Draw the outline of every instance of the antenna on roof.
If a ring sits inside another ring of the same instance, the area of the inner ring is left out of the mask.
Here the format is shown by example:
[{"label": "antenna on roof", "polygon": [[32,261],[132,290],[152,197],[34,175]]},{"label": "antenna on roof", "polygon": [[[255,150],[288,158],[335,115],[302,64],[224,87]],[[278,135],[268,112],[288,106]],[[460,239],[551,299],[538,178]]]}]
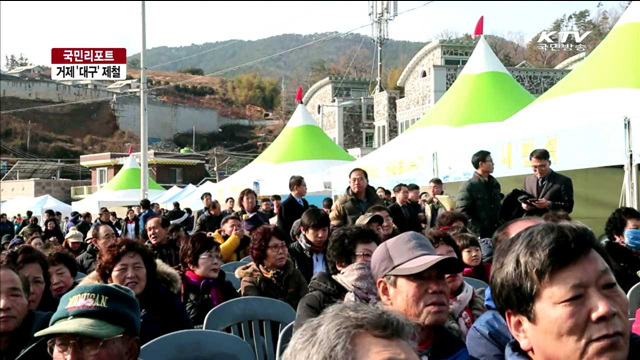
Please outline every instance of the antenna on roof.
[{"label": "antenna on roof", "polygon": [[398,1],[369,1],[369,14],[371,22],[374,23],[373,37],[377,47],[377,63],[378,67],[377,84],[374,93],[385,91],[382,87],[382,48],[383,44],[388,38],[388,22],[394,19],[398,14]]}]

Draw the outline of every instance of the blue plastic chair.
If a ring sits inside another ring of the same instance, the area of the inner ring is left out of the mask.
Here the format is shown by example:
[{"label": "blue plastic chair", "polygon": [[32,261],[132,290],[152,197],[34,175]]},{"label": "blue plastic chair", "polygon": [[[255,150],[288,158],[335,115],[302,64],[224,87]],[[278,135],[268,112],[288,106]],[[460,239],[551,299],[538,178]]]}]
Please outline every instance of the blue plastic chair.
[{"label": "blue plastic chair", "polygon": [[222,270],[229,273],[235,273],[235,270],[239,267],[247,264],[247,262],[237,261],[236,262],[232,262],[226,263],[221,266],[221,270]]},{"label": "blue plastic chair", "polygon": [[270,298],[254,296],[247,296],[234,299],[223,303],[212,309],[204,319],[203,329],[223,331],[228,328],[233,335],[240,337],[249,344],[254,351],[258,360],[276,360],[276,347],[274,343],[274,329],[279,334],[283,331],[285,326],[295,321],[296,311],[288,304],[282,301]]},{"label": "blue plastic chair", "polygon": [[469,277],[463,277],[464,282],[468,283],[470,285],[475,289],[485,289],[489,287],[489,284],[481,280]]},{"label": "blue plastic chair", "polygon": [[239,290],[241,285],[241,280],[236,277],[234,273],[226,272],[225,280],[230,281],[236,290]]},{"label": "blue plastic chair", "polygon": [[628,291],[627,296],[629,300],[629,317],[634,319],[636,310],[640,307],[640,282],[636,284]]},{"label": "blue plastic chair", "polygon": [[293,328],[294,322],[292,322],[283,329],[280,333],[278,341],[276,353],[277,353],[277,360],[281,360],[283,354],[293,335]]},{"label": "blue plastic chair", "polygon": [[239,261],[243,262],[248,263],[252,261],[251,257],[249,256],[247,256]]},{"label": "blue plastic chair", "polygon": [[241,360],[251,360],[255,358],[253,351],[245,341],[233,335],[218,331],[204,330],[183,330],[164,335],[153,340],[141,347],[140,359],[145,360],[193,360],[216,359]]}]

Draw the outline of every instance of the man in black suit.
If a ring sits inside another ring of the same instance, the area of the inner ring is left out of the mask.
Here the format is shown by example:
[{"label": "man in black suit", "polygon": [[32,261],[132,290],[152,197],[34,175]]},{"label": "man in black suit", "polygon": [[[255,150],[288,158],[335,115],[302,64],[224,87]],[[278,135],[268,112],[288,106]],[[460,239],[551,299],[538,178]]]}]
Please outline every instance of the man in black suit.
[{"label": "man in black suit", "polygon": [[541,216],[551,210],[561,210],[571,214],[574,206],[572,179],[555,172],[550,168],[551,163],[549,152],[545,149],[536,149],[530,154],[529,158],[531,162],[534,174],[526,177],[524,181],[523,190],[534,197],[531,202],[522,204],[523,209],[527,211],[527,215]]},{"label": "man in black suit", "polygon": [[419,223],[417,218],[417,214],[413,214],[410,208],[409,201],[409,193],[408,186],[402,183],[397,185],[393,188],[393,192],[396,199],[396,202],[389,206],[389,213],[392,218],[395,225],[399,232],[401,233],[409,231],[415,231],[416,227]]},{"label": "man in black suit", "polygon": [[[303,177],[294,175],[290,179],[289,184],[289,188],[291,192],[290,196],[280,204],[280,207],[277,216],[277,226],[281,228],[289,236],[292,225],[295,221],[301,218],[302,215],[309,207],[307,200],[303,198],[307,192],[306,184]],[[289,239],[289,243],[295,240]]]},{"label": "man in black suit", "polygon": [[200,217],[207,212],[211,205],[212,201],[212,196],[210,192],[206,192],[201,195],[201,200],[203,204],[203,209],[199,210],[197,210],[195,215],[194,218],[194,223],[192,231],[195,232],[195,229],[197,224]]}]

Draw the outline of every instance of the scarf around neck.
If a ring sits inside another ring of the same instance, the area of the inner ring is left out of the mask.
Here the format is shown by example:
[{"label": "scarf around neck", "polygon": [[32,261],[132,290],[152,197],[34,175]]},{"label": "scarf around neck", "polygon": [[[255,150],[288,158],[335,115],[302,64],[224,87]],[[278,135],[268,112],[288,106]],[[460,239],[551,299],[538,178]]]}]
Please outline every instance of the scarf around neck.
[{"label": "scarf around neck", "polygon": [[331,276],[348,291],[344,299],[345,302],[358,302],[371,304],[375,304],[378,302],[377,293],[377,289],[373,275],[371,271],[370,263],[354,263],[341,270],[339,274]]},{"label": "scarf around neck", "polygon": [[218,286],[216,286],[216,279],[210,279],[202,277],[191,270],[187,270],[185,273],[187,280],[190,284],[197,285],[200,287],[201,292],[204,291],[205,285],[209,285],[212,305],[214,307],[218,305],[223,301],[221,292]]},{"label": "scarf around neck", "polygon": [[454,316],[463,334],[466,335],[473,321],[465,310],[469,305],[474,293],[473,287],[463,281],[462,283],[463,289],[461,293],[457,296],[451,299],[450,300],[450,311]]},{"label": "scarf around neck", "polygon": [[311,241],[307,239],[303,232],[298,236],[298,241],[302,247],[305,251],[309,251],[316,254],[319,253],[324,253],[324,252],[326,248],[327,241],[325,241],[324,245],[320,247],[315,246]]}]

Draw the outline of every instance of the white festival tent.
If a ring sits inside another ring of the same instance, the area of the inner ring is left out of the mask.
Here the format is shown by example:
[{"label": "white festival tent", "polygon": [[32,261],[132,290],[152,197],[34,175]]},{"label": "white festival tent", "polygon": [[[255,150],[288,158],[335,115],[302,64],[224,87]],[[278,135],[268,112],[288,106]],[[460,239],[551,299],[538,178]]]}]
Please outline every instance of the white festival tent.
[{"label": "white festival tent", "polygon": [[185,193],[183,197],[173,200],[179,202],[181,206],[181,209],[188,207],[195,211],[196,209],[200,209],[202,207],[201,196],[206,192],[213,193],[215,189],[216,184],[207,180],[206,182],[192,190],[189,193]]},{"label": "white festival tent", "polygon": [[161,201],[157,201],[161,207],[168,209],[172,209],[172,203],[176,201],[180,203],[183,210],[185,208],[182,204],[182,200],[191,194],[199,188],[193,184],[189,184],[178,192],[169,197],[164,199],[160,202]]},{"label": "white festival tent", "polygon": [[[355,159],[331,140],[317,124],[304,105],[299,104],[287,124],[272,144],[253,161],[239,171],[213,186],[213,190],[206,190],[212,193],[213,198],[223,200],[228,196],[236,197],[244,188],[253,188],[258,194],[267,195],[279,194],[279,195],[289,194],[288,182],[292,175],[299,175],[305,178],[308,193],[328,191],[330,179],[323,176],[326,170],[331,167],[351,162]],[[200,196],[203,192],[200,188],[186,200],[183,206],[200,206]]]},{"label": "white festival tent", "polygon": [[150,202],[154,203],[155,202],[159,204],[162,204],[166,202],[166,199],[168,199],[172,197],[183,190],[181,188],[177,186],[172,186],[171,188],[165,191],[165,192],[154,198],[149,198]]},{"label": "white festival tent", "polygon": [[[473,124],[457,128],[451,127],[447,129],[429,127],[430,132],[421,135],[416,131],[408,131],[415,137],[402,139],[409,144],[420,144],[420,156],[412,163],[404,166],[419,168],[412,177],[404,176],[389,176],[388,184],[373,183],[374,185],[391,186],[401,181],[422,184],[437,175],[447,182],[466,180],[473,174],[470,159],[472,154],[481,149],[490,151],[496,164],[493,175],[497,177],[530,174],[531,170],[528,155],[535,148],[547,148],[551,154],[554,171],[585,169],[624,164],[625,160],[625,142],[624,117],[631,119],[633,135],[634,162],[639,163],[640,143],[640,42],[640,5],[633,1],[616,25],[602,42],[574,69],[553,87],[522,110],[502,122]],[[337,181],[346,184],[345,167],[331,171],[334,189]],[[405,153],[418,151],[409,145],[404,148]],[[403,159],[396,153],[386,155],[399,159]],[[382,148],[360,160],[367,158],[386,148]],[[427,138],[431,144],[423,144]]]},{"label": "white festival tent", "polygon": [[[128,206],[140,204],[140,180],[141,170],[135,158],[131,154],[128,158],[124,159],[124,164],[115,177],[110,180],[106,186],[82,200],[77,202],[72,203],[73,210],[80,212],[89,212],[96,215],[101,207]],[[149,178],[148,183],[148,198],[156,198],[161,195],[166,191],[163,187],[156,183],[153,179]]]},{"label": "white festival tent", "polygon": [[[370,154],[348,165],[331,169],[332,189],[334,195],[341,194],[348,185],[348,172],[357,167],[365,169],[368,173],[371,185],[391,188],[400,182],[422,184],[434,176],[434,158],[445,152],[458,152],[463,143],[458,134],[464,129],[474,127],[492,127],[498,125],[531,103],[535,98],[515,80],[493,52],[484,37],[480,37],[474,50],[468,61],[451,87],[435,105],[429,110],[408,130]],[[443,181],[457,181],[453,178],[471,177],[472,169],[467,158],[462,169],[469,171],[448,175]]]},{"label": "white festival tent", "polygon": [[47,194],[34,198],[19,197],[14,199],[9,200],[1,205],[0,206],[0,212],[5,213],[9,216],[13,216],[18,214],[25,215],[27,210],[32,211],[35,216],[43,218],[45,211],[49,209],[62,214],[63,218],[70,215],[72,208],[71,206],[59,200],[52,196]]},{"label": "white festival tent", "polygon": [[554,86],[528,106],[502,123],[489,127],[477,125],[463,128],[456,136],[456,152],[441,152],[438,161],[440,173],[444,178],[451,169],[464,167],[469,163],[470,155],[481,148],[492,152],[496,167],[493,175],[497,177],[530,174],[529,152],[537,148],[545,148],[550,151],[554,171],[561,171],[596,168],[625,164],[625,117],[631,120],[631,137],[634,155],[633,162],[639,163],[640,153],[640,3],[633,2],[604,40],[574,69]]}]

